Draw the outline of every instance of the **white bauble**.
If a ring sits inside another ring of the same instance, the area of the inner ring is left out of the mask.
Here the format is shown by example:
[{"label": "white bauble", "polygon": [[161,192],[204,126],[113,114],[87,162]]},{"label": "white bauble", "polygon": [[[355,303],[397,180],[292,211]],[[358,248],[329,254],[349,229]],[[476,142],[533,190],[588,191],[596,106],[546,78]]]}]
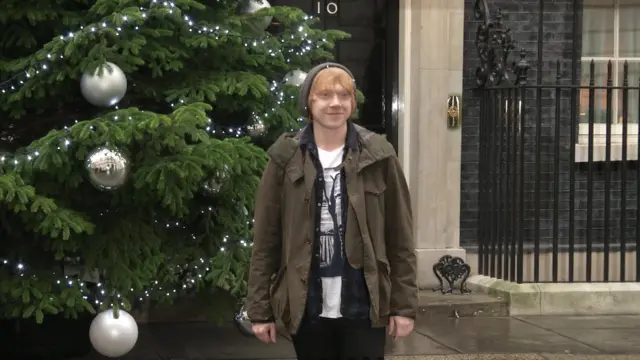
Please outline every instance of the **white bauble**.
[{"label": "white bauble", "polygon": [[[93,74],[83,73],[81,80],[81,90],[82,94],[87,101],[95,106],[104,107],[109,107],[118,103],[125,96],[127,89],[127,80],[123,71],[115,64],[107,62],[105,66],[98,67]],[[102,75],[98,76],[101,67],[102,69]]]},{"label": "white bauble", "polygon": [[285,75],[284,80],[285,84],[293,85],[296,86],[300,86],[304,81],[307,76],[307,73],[301,70],[297,69],[291,71]]},{"label": "white bauble", "polygon": [[118,311],[118,317],[116,320],[113,309],[109,309],[98,314],[91,323],[89,334],[91,343],[96,351],[104,356],[115,358],[125,355],[132,350],[136,343],[138,338],[138,327],[134,318],[128,313],[120,308]]},{"label": "white bauble", "polygon": [[[242,7],[241,12],[244,13],[253,13],[264,8],[270,8],[271,6],[268,0],[249,0],[246,5]],[[272,16],[266,16],[264,19],[253,24],[252,25],[255,29],[259,31],[263,31],[268,28],[272,21]]]}]

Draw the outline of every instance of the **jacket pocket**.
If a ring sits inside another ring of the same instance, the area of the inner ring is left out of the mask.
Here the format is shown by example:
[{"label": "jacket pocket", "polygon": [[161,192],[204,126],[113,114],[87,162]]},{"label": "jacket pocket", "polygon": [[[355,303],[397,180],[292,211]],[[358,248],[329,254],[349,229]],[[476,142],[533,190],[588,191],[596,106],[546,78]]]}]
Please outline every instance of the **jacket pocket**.
[{"label": "jacket pocket", "polygon": [[379,308],[378,312],[379,316],[388,316],[390,311],[391,289],[390,270],[390,266],[389,262],[385,259],[377,259],[378,277],[378,288]]},{"label": "jacket pocket", "polygon": [[379,196],[383,194],[386,189],[386,184],[383,179],[379,176],[372,175],[364,179],[363,184],[365,195],[372,196]]},{"label": "jacket pocket", "polygon": [[271,297],[277,292],[281,285],[285,276],[287,267],[288,266],[284,265],[272,276],[271,281],[269,293]]},{"label": "jacket pocket", "polygon": [[383,179],[378,176],[371,176],[363,181],[363,185],[365,204],[368,224],[373,237],[382,235],[376,233],[383,230],[382,224],[384,223],[385,209],[385,195],[386,185]]},{"label": "jacket pocket", "polygon": [[385,228],[386,230],[385,197],[386,185],[383,179],[379,176],[371,176],[363,182],[366,213],[366,221],[370,239],[377,259],[386,259],[386,249]]},{"label": "jacket pocket", "polygon": [[273,313],[276,319],[282,319],[284,311],[287,305],[288,301],[288,296],[286,276],[287,266],[283,265],[276,274],[274,278],[270,287],[270,300]]}]

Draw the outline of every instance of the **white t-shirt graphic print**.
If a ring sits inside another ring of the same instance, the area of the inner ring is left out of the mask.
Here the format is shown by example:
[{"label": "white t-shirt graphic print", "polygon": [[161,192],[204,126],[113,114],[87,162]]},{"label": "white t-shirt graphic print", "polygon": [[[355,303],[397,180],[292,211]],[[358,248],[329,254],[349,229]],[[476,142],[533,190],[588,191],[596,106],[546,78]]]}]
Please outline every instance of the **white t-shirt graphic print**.
[{"label": "white t-shirt graphic print", "polygon": [[341,276],[344,262],[343,255],[343,242],[340,235],[342,224],[342,208],[340,166],[343,160],[344,146],[338,149],[330,151],[318,149],[319,160],[323,169],[324,185],[322,201],[320,228],[320,274],[323,292],[323,303],[321,317],[330,318],[337,318],[341,317],[340,309],[342,282]]}]

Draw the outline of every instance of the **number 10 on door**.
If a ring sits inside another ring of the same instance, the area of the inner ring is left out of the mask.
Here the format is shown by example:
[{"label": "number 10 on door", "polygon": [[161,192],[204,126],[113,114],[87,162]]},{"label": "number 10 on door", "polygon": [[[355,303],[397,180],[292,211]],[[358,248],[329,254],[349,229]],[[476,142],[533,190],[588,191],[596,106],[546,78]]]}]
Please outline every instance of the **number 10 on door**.
[{"label": "number 10 on door", "polygon": [[[325,7],[325,10],[327,14],[333,15],[337,14],[338,10],[338,6],[336,2],[328,2]],[[323,8],[322,10],[322,5],[323,1],[317,1],[317,14],[322,14]]]}]

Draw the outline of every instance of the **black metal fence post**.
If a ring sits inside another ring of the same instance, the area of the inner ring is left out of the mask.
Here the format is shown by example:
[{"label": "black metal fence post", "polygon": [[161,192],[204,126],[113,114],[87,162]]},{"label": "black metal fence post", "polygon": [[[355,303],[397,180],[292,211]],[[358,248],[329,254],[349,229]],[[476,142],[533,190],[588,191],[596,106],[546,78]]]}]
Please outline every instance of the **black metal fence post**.
[{"label": "black metal fence post", "polygon": [[[498,9],[495,21],[491,19],[486,1],[475,0],[476,19],[481,20],[476,41],[481,63],[477,70],[477,89],[480,93],[479,152],[478,273],[517,282],[640,281],[640,92],[640,79],[631,82],[628,60],[622,63],[590,61],[585,72],[579,75],[580,62],[575,49],[570,67],[564,69],[560,61],[555,62],[555,78],[545,84],[542,74],[542,40],[544,21],[540,15],[536,81],[530,84],[527,75],[529,68],[524,48],[520,53],[520,59],[510,64],[510,56],[515,47],[510,31],[502,21],[502,14]],[[563,70],[570,71],[571,81],[565,81]],[[638,96],[638,101],[630,101],[630,96]],[[538,1],[543,15],[543,0]],[[597,77],[604,70],[605,79]],[[630,239],[635,231],[635,243]],[[637,151],[628,151],[635,145]]]}]

